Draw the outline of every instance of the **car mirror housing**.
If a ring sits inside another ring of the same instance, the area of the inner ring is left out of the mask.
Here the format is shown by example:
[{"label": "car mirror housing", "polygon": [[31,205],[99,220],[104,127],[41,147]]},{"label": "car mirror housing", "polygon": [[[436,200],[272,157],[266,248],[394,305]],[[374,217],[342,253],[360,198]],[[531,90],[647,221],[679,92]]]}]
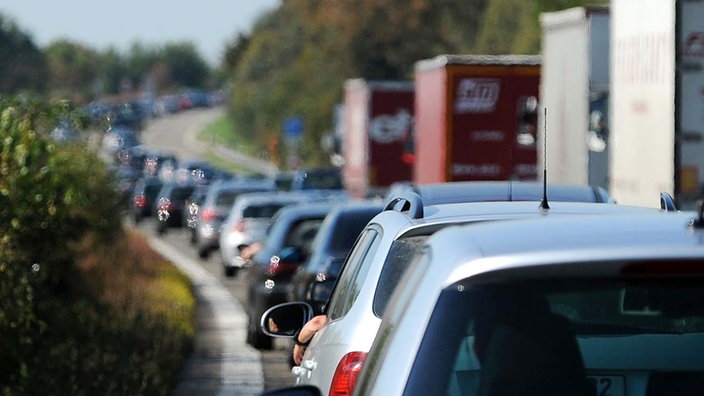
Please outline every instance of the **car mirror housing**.
[{"label": "car mirror housing", "polygon": [[284,337],[289,338],[294,337],[297,333],[313,316],[313,309],[308,303],[302,302],[286,302],[274,306],[265,311],[261,318],[260,327],[265,334],[272,337]]}]

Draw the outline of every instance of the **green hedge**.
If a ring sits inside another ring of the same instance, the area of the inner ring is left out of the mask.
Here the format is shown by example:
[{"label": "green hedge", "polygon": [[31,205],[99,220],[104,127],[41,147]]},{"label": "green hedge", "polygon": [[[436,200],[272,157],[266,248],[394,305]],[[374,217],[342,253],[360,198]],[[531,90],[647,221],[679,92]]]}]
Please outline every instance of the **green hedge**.
[{"label": "green hedge", "polygon": [[173,387],[184,357],[191,350],[194,335],[193,316],[195,304],[188,279],[150,249],[142,238],[122,230],[119,209],[115,207],[114,180],[98,157],[81,143],[59,144],[49,139],[49,133],[59,117],[70,119],[80,129],[83,119],[65,104],[46,104],[29,99],[0,97],[0,395],[64,394],[79,395],[167,395]]}]

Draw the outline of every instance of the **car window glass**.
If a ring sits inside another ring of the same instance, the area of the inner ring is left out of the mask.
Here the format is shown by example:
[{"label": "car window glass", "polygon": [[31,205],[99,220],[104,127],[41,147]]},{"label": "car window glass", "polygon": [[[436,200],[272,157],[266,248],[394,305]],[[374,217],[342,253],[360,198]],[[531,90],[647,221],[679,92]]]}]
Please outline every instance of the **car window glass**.
[{"label": "car window glass", "polygon": [[331,319],[334,320],[342,317],[347,313],[359,292],[362,284],[368,272],[373,257],[378,248],[381,238],[380,233],[373,229],[366,229],[362,233],[349,255],[344,265],[341,273],[330,300],[328,313]]},{"label": "car window glass", "polygon": [[172,193],[172,198],[173,200],[182,201],[189,197],[193,190],[193,188],[189,187],[178,187],[180,188],[175,188]]},{"label": "car window glass", "polygon": [[310,219],[306,219],[293,223],[286,238],[284,246],[292,246],[300,248],[305,252],[310,252],[310,246],[318,231],[323,220],[323,218],[312,218]]},{"label": "car window glass", "polygon": [[239,192],[231,191],[224,191],[217,195],[215,202],[215,205],[221,207],[227,207],[232,206],[236,198],[239,194]]},{"label": "car window glass", "polygon": [[273,216],[284,204],[265,204],[263,205],[257,204],[246,206],[243,211],[242,217],[247,218],[269,218]]},{"label": "car window glass", "polygon": [[647,394],[661,394],[654,389],[675,389],[686,394],[698,394],[702,381],[701,368],[704,364],[704,356],[700,353],[704,340],[704,279],[606,279],[602,278],[589,280],[555,279],[532,281],[526,280],[506,281],[500,284],[478,284],[470,281],[461,281],[445,289],[438,300],[416,357],[407,387],[415,394],[488,394],[511,381],[515,386],[538,386],[542,394],[626,394],[626,385],[649,390]]},{"label": "car window glass", "polygon": [[329,261],[325,263],[325,267],[320,270],[320,272],[325,272],[329,276],[333,278],[339,276],[344,264],[345,260],[342,256],[337,258],[333,258],[329,260]]},{"label": "car window glass", "polygon": [[412,237],[400,238],[394,241],[385,260],[377,285],[374,297],[373,306],[373,311],[376,316],[381,318],[388,304],[389,299],[396,287],[403,274],[413,259],[420,251],[424,242],[429,236],[414,236]]},{"label": "car window glass", "polygon": [[145,187],[145,195],[146,195],[153,198],[157,195],[161,188],[161,184],[150,184]]}]

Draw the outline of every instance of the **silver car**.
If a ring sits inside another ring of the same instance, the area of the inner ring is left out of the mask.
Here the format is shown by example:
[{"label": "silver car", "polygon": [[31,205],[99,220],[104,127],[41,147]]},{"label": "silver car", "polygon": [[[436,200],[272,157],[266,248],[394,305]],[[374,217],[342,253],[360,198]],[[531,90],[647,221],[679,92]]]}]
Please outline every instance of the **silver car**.
[{"label": "silver car", "polygon": [[[347,388],[344,392],[350,393],[363,362],[375,336],[390,296],[407,266],[428,237],[444,227],[460,224],[513,219],[582,214],[616,214],[634,212],[660,212],[653,208],[623,206],[610,203],[594,203],[593,195],[585,202],[558,202],[561,196],[555,192],[555,202],[544,205],[550,209],[541,209],[539,188],[533,200],[517,202],[475,202],[429,205],[423,205],[423,198],[417,193],[406,191],[399,197],[392,197],[385,211],[376,216],[365,228],[347,259],[326,310],[327,323],[313,338],[305,353],[301,366],[293,369],[298,385],[313,384],[325,393],[340,386]],[[480,193],[482,201],[510,201],[510,183],[503,183],[504,187],[497,190],[495,197]],[[425,190],[426,200],[433,196],[434,202],[440,202],[441,193]],[[563,193],[572,198],[574,191],[562,185]],[[451,202],[460,200],[451,194],[442,198]],[[438,186],[444,190],[453,186]]]},{"label": "silver car", "polygon": [[[539,395],[639,395],[700,394],[704,378],[704,222],[699,213],[687,212],[606,216],[566,216],[452,227],[438,232],[426,241],[422,254],[406,272],[389,305],[354,390],[355,395],[481,395],[504,394]],[[319,391],[308,388],[308,395]]]}]

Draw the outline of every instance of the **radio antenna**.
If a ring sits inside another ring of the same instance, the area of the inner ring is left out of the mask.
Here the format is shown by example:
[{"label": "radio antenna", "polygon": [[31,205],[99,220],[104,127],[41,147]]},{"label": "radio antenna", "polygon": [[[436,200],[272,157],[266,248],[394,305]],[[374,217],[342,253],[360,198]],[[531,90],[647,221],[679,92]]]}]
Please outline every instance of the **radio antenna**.
[{"label": "radio antenna", "polygon": [[544,134],[543,143],[543,195],[542,200],[540,204],[540,208],[546,210],[551,208],[548,203],[547,194],[547,160],[546,162],[547,154],[547,108],[544,108],[544,120],[543,136]]}]

